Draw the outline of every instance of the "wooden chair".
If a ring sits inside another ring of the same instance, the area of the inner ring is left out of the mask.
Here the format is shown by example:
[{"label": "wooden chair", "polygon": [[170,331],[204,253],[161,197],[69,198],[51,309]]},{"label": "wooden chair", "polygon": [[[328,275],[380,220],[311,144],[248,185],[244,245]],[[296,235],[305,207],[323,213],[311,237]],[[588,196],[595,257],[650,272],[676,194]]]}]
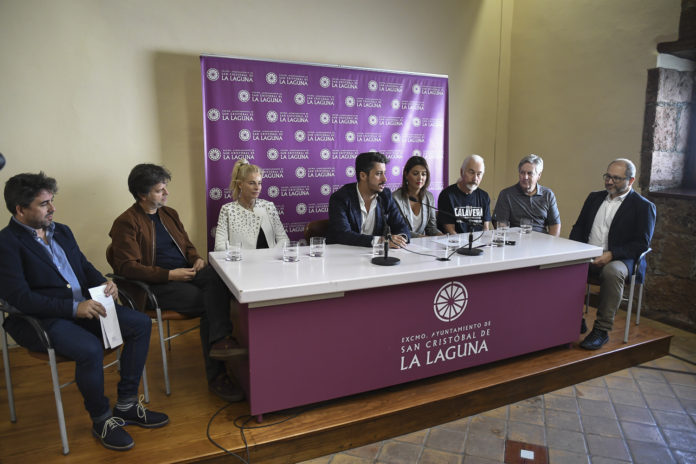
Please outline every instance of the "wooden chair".
[{"label": "wooden chair", "polygon": [[310,238],[315,236],[326,237],[328,230],[329,222],[328,218],[323,220],[317,220],[310,222],[305,226],[304,231],[304,237],[308,244],[310,242]]},{"label": "wooden chair", "polygon": [[[53,347],[49,336],[41,326],[38,319],[24,314],[0,298],[0,336],[2,347],[5,378],[7,389],[10,419],[13,424],[17,421],[15,408],[8,349],[8,336],[4,328],[5,313],[22,318],[31,325],[46,352],[32,351],[26,348],[29,355],[49,364],[55,400],[63,454],[68,455],[69,449],[64,414],[61,391],[64,387],[76,383],[74,379],[61,385],[58,376],[57,364],[64,362],[73,362],[72,359],[58,355]],[[120,349],[106,349],[105,356],[117,351],[117,356],[115,360],[104,365],[104,370],[113,365],[118,365],[120,360]],[[144,366],[142,378],[145,402],[149,402],[149,394],[146,371]]]},{"label": "wooden chair", "polygon": [[[125,288],[136,288],[141,291],[146,295],[146,302],[140,305],[136,304],[132,294],[125,290],[124,291],[128,303],[132,308],[145,313],[157,324],[161,349],[166,395],[171,395],[171,389],[168,370],[167,348],[164,347],[167,342],[169,351],[171,351],[171,340],[184,334],[199,328],[200,324],[191,327],[171,335],[170,326],[170,321],[175,320],[183,320],[196,319],[200,316],[194,316],[182,314],[172,310],[161,309],[156,296],[147,283],[140,281],[126,278],[122,276],[111,273],[106,275],[114,281],[119,287],[119,291],[121,291],[121,285]],[[163,329],[166,320],[166,338]]]},{"label": "wooden chair", "polygon": [[[638,284],[638,299],[636,309],[636,325],[639,325],[640,319],[640,314],[642,303],[642,297],[645,280],[645,274],[640,272],[641,263],[645,261],[647,254],[653,250],[650,248],[643,252],[635,262],[633,271],[630,277],[626,279],[629,289],[628,298],[623,294],[621,302],[627,302],[627,316],[623,343],[628,343],[628,338],[634,294],[636,283]],[[599,286],[600,282],[598,276],[588,276],[586,291],[585,312],[589,311],[590,293],[597,295],[591,291],[591,285]],[[623,288],[625,293],[626,286]]]}]

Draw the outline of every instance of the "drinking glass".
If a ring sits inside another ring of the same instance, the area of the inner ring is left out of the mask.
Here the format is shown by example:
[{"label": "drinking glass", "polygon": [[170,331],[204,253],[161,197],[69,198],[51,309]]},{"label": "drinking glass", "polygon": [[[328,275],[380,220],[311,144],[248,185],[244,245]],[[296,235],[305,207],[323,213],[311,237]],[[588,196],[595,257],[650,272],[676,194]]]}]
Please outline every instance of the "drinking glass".
[{"label": "drinking glass", "polygon": [[532,231],[532,222],[531,218],[524,217],[526,218],[520,218],[520,225],[521,233],[524,234],[530,234]]},{"label": "drinking glass", "polygon": [[309,253],[311,257],[323,257],[325,249],[325,237],[310,237],[310,248]]},{"label": "drinking glass", "polygon": [[382,237],[380,236],[374,236],[372,240],[372,256],[375,257],[379,257],[384,256],[384,245],[382,241]]},{"label": "drinking glass", "polygon": [[446,252],[449,254],[455,251],[460,248],[461,244],[461,236],[458,234],[447,234],[446,248]]},{"label": "drinking glass", "polygon": [[286,240],[283,247],[283,262],[295,262],[299,261],[299,245],[297,241]]},{"label": "drinking glass", "polygon": [[491,245],[495,247],[501,247],[505,246],[506,237],[506,233],[509,227],[508,223],[503,221],[499,221],[496,228],[493,232]]},{"label": "drinking glass", "polygon": [[242,261],[242,256],[241,249],[242,251],[242,246],[241,242],[237,241],[229,242],[231,241],[226,241],[226,248],[225,261]]}]

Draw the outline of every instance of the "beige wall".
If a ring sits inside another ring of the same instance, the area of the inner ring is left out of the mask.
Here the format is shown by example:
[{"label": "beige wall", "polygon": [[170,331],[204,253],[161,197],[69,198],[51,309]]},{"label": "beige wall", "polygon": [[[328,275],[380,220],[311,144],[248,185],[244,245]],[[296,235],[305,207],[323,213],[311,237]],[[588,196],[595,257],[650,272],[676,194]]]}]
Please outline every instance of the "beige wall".
[{"label": "beige wall", "polygon": [[535,153],[543,157],[546,166],[540,183],[553,189],[557,196],[562,219],[562,236],[567,236],[589,191],[604,189],[601,177],[611,159],[625,155],[639,164],[648,68],[656,67],[656,43],[677,39],[680,5],[678,0],[515,0],[512,33],[509,128],[507,171],[502,187],[517,182],[516,165],[525,154]]},{"label": "beige wall", "polygon": [[[608,159],[619,153],[637,157],[640,146],[646,69],[655,65],[655,43],[676,38],[680,0],[430,0],[189,0],[0,0],[0,150],[9,161],[0,175],[0,183],[15,173],[43,170],[59,180],[56,220],[71,225],[85,254],[104,272],[110,271],[103,256],[112,219],[132,202],[125,183],[130,167],[139,162],[163,163],[174,173],[169,204],[179,210],[196,246],[205,248],[202,118],[198,55],[204,53],[302,61],[443,74],[450,76],[450,181],[455,181],[461,159],[473,152],[486,157],[487,174],[482,185],[495,198],[499,189],[514,182],[517,159],[529,152],[539,153],[548,162],[542,182],[557,191],[566,235],[588,190],[602,187],[598,179]],[[0,224],[8,222],[10,213],[2,209]]]},{"label": "beige wall", "polygon": [[[202,53],[302,61],[443,74],[450,75],[451,140],[452,164],[457,165],[464,155],[475,151],[490,154],[495,134],[495,113],[489,109],[497,90],[501,1],[423,0],[249,0],[148,0],[0,0],[0,150],[9,161],[0,175],[0,182],[19,172],[43,170],[60,181],[56,220],[71,225],[85,254],[103,272],[110,271],[103,256],[112,219],[132,203],[125,181],[131,167],[140,162],[164,163],[173,173],[169,204],[178,209],[193,240],[199,249],[205,248],[204,182],[201,95],[198,56]],[[3,208],[0,225],[9,221],[9,213]]]}]

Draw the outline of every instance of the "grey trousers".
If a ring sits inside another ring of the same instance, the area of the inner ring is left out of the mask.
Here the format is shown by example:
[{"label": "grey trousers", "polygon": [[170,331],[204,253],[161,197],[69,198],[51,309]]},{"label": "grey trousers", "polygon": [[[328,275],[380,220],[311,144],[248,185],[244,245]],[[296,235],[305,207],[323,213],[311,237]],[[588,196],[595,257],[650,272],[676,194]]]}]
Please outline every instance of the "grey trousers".
[{"label": "grey trousers", "polygon": [[599,276],[600,284],[599,303],[594,328],[608,331],[612,330],[614,319],[622,298],[625,281],[629,271],[625,264],[619,260],[614,260],[602,267],[597,267],[590,264],[590,273]]}]

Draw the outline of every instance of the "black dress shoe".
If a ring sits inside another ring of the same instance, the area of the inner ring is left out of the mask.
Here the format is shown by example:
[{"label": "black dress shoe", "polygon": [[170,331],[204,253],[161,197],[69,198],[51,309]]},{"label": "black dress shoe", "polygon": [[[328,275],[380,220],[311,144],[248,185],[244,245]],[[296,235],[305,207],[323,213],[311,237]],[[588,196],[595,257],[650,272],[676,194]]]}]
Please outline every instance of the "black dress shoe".
[{"label": "black dress shoe", "polygon": [[589,350],[596,350],[600,348],[609,341],[608,332],[594,327],[587,337],[580,343],[580,347]]},{"label": "black dress shoe", "polygon": [[585,319],[583,318],[582,317],[580,332],[582,334],[586,333],[588,329],[586,323]]}]

